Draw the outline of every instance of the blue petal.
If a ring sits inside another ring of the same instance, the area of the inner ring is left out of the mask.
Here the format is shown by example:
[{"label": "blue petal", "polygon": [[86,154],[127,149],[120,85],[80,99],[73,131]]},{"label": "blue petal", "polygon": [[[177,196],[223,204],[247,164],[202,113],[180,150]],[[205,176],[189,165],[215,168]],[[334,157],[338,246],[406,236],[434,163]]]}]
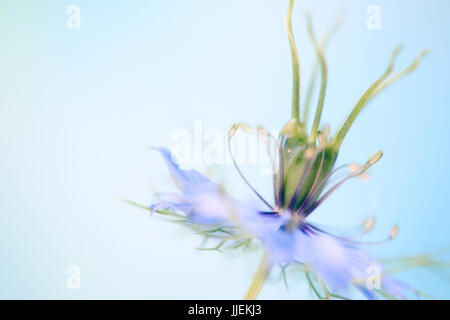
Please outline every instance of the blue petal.
[{"label": "blue petal", "polygon": [[173,158],[170,151],[164,148],[155,148],[160,152],[164,159],[177,185],[183,192],[204,191],[209,189],[216,188],[216,185],[212,182],[206,177],[195,170],[184,170],[180,169],[179,165]]},{"label": "blue petal", "polygon": [[357,286],[358,290],[369,300],[377,300],[377,297],[374,292],[371,291],[366,288],[367,287],[361,286]]},{"label": "blue petal", "polygon": [[313,267],[316,272],[330,285],[333,290],[344,291],[354,284],[367,298],[372,299],[376,298],[375,294],[365,286],[364,282],[370,274],[368,274],[368,268],[374,265],[379,266],[382,271],[382,289],[391,296],[402,297],[410,289],[405,285],[385,274],[378,262],[353,244],[327,234],[311,234],[297,230],[287,232],[280,227],[286,223],[287,216],[282,215],[266,216],[259,214],[254,205],[244,204],[235,200],[209,179],[195,170],[182,170],[166,148],[158,148],[162,155],[176,183],[183,194],[166,194],[166,198],[159,203],[152,205],[151,209],[156,210],[162,208],[183,212],[194,222],[204,224],[216,224],[239,227],[259,237],[266,247],[274,263],[291,262],[305,263]]},{"label": "blue petal", "polygon": [[392,296],[403,299],[406,299],[406,294],[409,293],[413,293],[414,291],[411,287],[404,283],[394,278],[387,274],[385,274],[383,278],[382,285],[382,289],[387,293]]},{"label": "blue petal", "polygon": [[170,198],[164,200],[159,203],[152,205],[153,211],[156,208],[165,208],[186,213],[191,220],[197,223],[208,224],[216,224],[248,226],[258,214],[254,207],[239,203],[227,194],[216,184],[206,177],[195,170],[182,170],[171,155],[170,151],[164,148],[158,148],[164,159],[176,183],[182,192],[182,194],[165,194]]},{"label": "blue petal", "polygon": [[282,230],[275,232],[266,230],[259,235],[269,252],[274,263],[295,262],[304,263],[312,267],[329,286],[333,291],[342,292],[346,292],[351,285],[355,285],[367,298],[376,299],[376,294],[365,286],[366,281],[371,274],[368,267],[376,266],[380,268],[381,285],[381,289],[390,295],[397,297],[404,298],[406,293],[412,290],[404,284],[394,279],[385,273],[380,263],[358,247],[343,240],[326,234],[308,234],[299,230],[287,232]]}]

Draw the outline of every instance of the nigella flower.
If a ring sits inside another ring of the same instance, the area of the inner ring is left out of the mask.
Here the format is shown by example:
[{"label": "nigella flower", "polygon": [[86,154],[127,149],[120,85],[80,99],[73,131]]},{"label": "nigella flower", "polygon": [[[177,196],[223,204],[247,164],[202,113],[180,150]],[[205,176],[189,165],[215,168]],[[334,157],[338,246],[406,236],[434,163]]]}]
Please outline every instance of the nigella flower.
[{"label": "nigella flower", "polygon": [[[311,22],[308,17],[308,32],[317,54],[317,61],[307,93],[303,115],[300,117],[300,71],[298,55],[292,32],[291,16],[294,1],[291,0],[286,20],[293,65],[293,84],[292,117],[284,127],[279,137],[273,137],[261,127],[256,131],[275,141],[276,149],[273,159],[273,187],[274,201],[270,202],[262,197],[255,187],[250,184],[241,171],[229,149],[235,166],[242,179],[258,197],[265,210],[254,204],[239,201],[228,194],[225,189],[195,170],[182,170],[166,148],[158,148],[166,163],[180,191],[176,193],[161,193],[159,202],[151,205],[149,210],[169,216],[209,238],[218,239],[219,243],[214,249],[219,250],[227,242],[236,248],[248,245],[256,237],[264,247],[265,251],[257,271],[245,297],[249,299],[256,298],[272,268],[277,265],[284,267],[290,264],[302,266],[309,284],[319,296],[313,282],[320,284],[326,297],[340,298],[353,286],[368,298],[373,299],[381,295],[387,297],[404,298],[414,291],[407,285],[391,277],[379,262],[362,249],[364,244],[351,237],[336,236],[309,222],[309,216],[346,181],[363,176],[383,155],[379,150],[362,165],[335,165],[341,145],[358,115],[371,99],[388,86],[417,67],[426,51],[422,52],[414,62],[399,73],[392,75],[394,64],[400,48],[394,50],[386,70],[363,94],[342,126],[332,135],[329,126],[323,126],[319,129],[327,85],[327,67],[323,51],[330,34],[326,35],[320,43],[315,38]],[[311,131],[307,132],[309,107],[316,78],[320,71],[321,80],[319,98]],[[239,129],[249,131],[249,127],[243,123],[232,125],[228,133],[229,141]],[[370,218],[365,224],[364,234],[373,229],[375,220]],[[398,227],[394,226],[386,240],[397,237]]]}]

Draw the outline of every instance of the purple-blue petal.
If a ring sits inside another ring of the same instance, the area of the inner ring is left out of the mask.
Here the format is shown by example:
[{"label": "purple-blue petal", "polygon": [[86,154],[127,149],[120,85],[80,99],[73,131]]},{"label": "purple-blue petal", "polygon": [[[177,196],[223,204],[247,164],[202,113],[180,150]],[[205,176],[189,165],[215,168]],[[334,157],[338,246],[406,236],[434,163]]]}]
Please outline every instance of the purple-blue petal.
[{"label": "purple-blue petal", "polygon": [[185,193],[190,192],[197,192],[210,190],[216,188],[216,185],[209,179],[197,171],[195,170],[184,170],[180,169],[179,165],[176,160],[172,157],[171,153],[168,149],[162,148],[155,148],[160,152],[168,167],[171,174],[180,190]]}]

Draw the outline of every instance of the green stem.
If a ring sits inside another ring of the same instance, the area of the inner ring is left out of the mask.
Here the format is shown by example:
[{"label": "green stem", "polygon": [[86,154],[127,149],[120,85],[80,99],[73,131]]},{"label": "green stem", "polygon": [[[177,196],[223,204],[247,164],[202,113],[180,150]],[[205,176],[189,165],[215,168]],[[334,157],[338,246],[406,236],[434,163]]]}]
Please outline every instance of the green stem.
[{"label": "green stem", "polygon": [[363,95],[359,100],[346,120],[343,125],[337,133],[335,139],[335,148],[339,149],[342,142],[350,128],[361,111],[373,94],[377,89],[391,73],[397,56],[401,48],[402,47],[396,47],[391,55],[391,59],[387,69],[383,75],[369,87]]},{"label": "green stem", "polygon": [[309,140],[309,143],[314,145],[316,139],[324,104],[327,84],[327,79],[328,75],[326,63],[324,55],[322,50],[319,46],[315,38],[314,34],[311,19],[308,15],[308,33],[315,48],[318,60],[319,60],[321,73],[321,86],[320,90],[319,99],[313,124]]},{"label": "green stem", "polygon": [[310,80],[309,81],[308,88],[306,94],[306,98],[304,102],[303,114],[302,121],[304,123],[305,129],[308,125],[308,123],[310,106],[315,87],[315,84],[319,68],[319,65],[317,61],[316,61],[314,65]]},{"label": "green stem", "polygon": [[266,280],[270,272],[271,266],[269,262],[269,257],[266,251],[261,258],[256,271],[244,297],[245,300],[255,300],[258,296],[261,291]]},{"label": "green stem", "polygon": [[422,60],[422,59],[431,51],[427,49],[421,51],[418,56],[411,64],[401,71],[396,74],[395,74],[388,78],[382,83],[380,85],[373,93],[370,97],[369,100],[370,100],[377,95],[382,91],[398,80],[412,72],[417,68]]},{"label": "green stem", "polygon": [[286,26],[288,33],[289,40],[292,60],[293,76],[293,82],[292,105],[292,118],[299,122],[300,118],[299,116],[300,112],[300,67],[298,53],[295,43],[292,30],[292,11],[294,3],[294,0],[290,0],[289,9],[286,18]]},{"label": "green stem", "polygon": [[[309,112],[312,96],[314,92],[316,79],[318,74],[319,68],[319,61],[316,59],[313,69],[309,82],[304,105],[302,121],[304,124],[307,128],[309,116]],[[342,23],[342,16],[338,16],[327,33],[323,37],[321,41],[321,45],[320,45],[323,53],[331,37]]]}]

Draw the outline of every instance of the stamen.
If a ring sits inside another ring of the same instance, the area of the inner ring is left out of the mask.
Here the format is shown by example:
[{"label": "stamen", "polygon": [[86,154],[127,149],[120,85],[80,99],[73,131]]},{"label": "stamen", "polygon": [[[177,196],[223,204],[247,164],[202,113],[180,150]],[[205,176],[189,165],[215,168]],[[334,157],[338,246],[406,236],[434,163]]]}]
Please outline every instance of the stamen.
[{"label": "stamen", "polygon": [[360,233],[359,234],[347,237],[349,239],[353,239],[361,237],[368,234],[368,233],[374,229],[376,223],[376,219],[373,217],[368,217],[370,218],[366,218],[363,224],[363,231]]},{"label": "stamen", "polygon": [[282,136],[281,139],[278,152],[279,152],[279,170],[280,174],[279,175],[280,179],[279,184],[279,189],[278,200],[276,204],[280,207],[281,207],[284,200],[284,156],[282,148],[283,144],[284,145],[286,138],[285,136]]},{"label": "stamen", "polygon": [[361,237],[368,234],[368,233],[374,229],[376,223],[376,219],[374,217],[370,217],[366,219],[365,220],[363,224],[363,231],[360,233],[359,234],[347,237],[349,239],[353,239]]},{"label": "stamen", "polygon": [[237,123],[233,124],[229,129],[227,134],[229,140],[230,139],[235,135],[235,134],[239,128],[241,124],[240,123]]},{"label": "stamen", "polygon": [[274,216],[280,214],[276,211],[259,211],[259,214],[267,216]]},{"label": "stamen", "polygon": [[389,237],[389,238],[377,241],[369,242],[356,241],[350,240],[345,240],[348,242],[358,245],[377,245],[386,243],[394,239],[392,238]]},{"label": "stamen", "polygon": [[358,172],[354,173],[351,173],[346,177],[337,183],[332,187],[323,195],[309,208],[305,211],[305,217],[307,216],[319,206],[324,201],[336,190],[344,183],[350,179],[359,176],[365,172],[373,165],[380,160],[383,154],[382,151],[379,151],[371,157],[361,168]]},{"label": "stamen", "polygon": [[368,217],[364,223],[364,232],[367,232],[365,233],[372,231],[374,229],[376,222],[376,218],[372,217],[369,218]]},{"label": "stamen", "polygon": [[341,165],[327,174],[318,184],[316,187],[311,188],[310,193],[310,195],[306,197],[301,209],[299,212],[302,211],[309,206],[312,197],[319,192],[322,187],[323,187],[325,183],[327,183],[331,176],[333,175],[337,172],[348,166],[346,165]]},{"label": "stamen", "polygon": [[361,174],[359,176],[360,180],[366,182],[370,180],[370,175],[366,173]]},{"label": "stamen", "polygon": [[356,173],[361,171],[361,167],[360,165],[355,163],[356,164],[350,164],[348,167],[349,172],[353,174],[357,174]]},{"label": "stamen", "polygon": [[332,187],[321,197],[309,208],[305,211],[305,216],[307,216],[313,211],[321,204],[336,190],[344,183],[348,180],[358,175],[356,174],[350,174]]},{"label": "stamen", "polygon": [[[278,151],[280,152],[280,147],[277,141],[273,136],[266,128],[262,126],[257,126],[256,131],[247,125],[243,123],[239,123],[241,124],[238,124],[238,128],[242,129],[244,132],[253,134],[254,133],[270,138]],[[269,149],[272,149],[267,141],[263,140],[264,144],[265,144],[268,156],[271,163],[272,173],[273,186],[274,194],[274,198],[275,204],[279,205],[278,204],[278,200],[276,192],[276,166],[274,157],[270,151]],[[233,135],[235,132],[234,130]]]},{"label": "stamen", "polygon": [[[329,134],[327,132],[324,139],[322,134],[319,135],[319,142],[321,143],[322,151],[321,159],[318,171],[317,172],[312,186],[310,190],[302,204],[299,209],[298,212],[302,212],[302,211],[305,207],[309,201],[309,200],[312,195],[316,185],[320,177],[320,176],[323,166],[325,154],[325,152],[326,136]],[[328,130],[325,132],[329,131],[329,127],[328,125]]]},{"label": "stamen", "polygon": [[363,230],[355,235],[341,236],[336,235],[323,230],[323,229],[318,227],[315,225],[308,223],[307,226],[311,229],[315,230],[319,232],[324,233],[337,238],[348,240],[359,238],[366,235],[375,228],[376,220],[374,217],[369,217],[364,220],[363,225]]},{"label": "stamen", "polygon": [[371,157],[368,161],[367,163],[369,166],[369,167],[373,165],[381,159],[383,155],[383,152],[381,151],[379,151]]},{"label": "stamen", "polygon": [[319,143],[322,148],[325,148],[327,144],[328,138],[331,130],[331,126],[329,124],[325,126],[325,127],[321,132],[320,130],[318,137]]},{"label": "stamen", "polygon": [[[272,171],[273,184],[274,200],[276,205],[279,205],[279,203],[276,191],[276,176],[277,178],[276,171],[276,166],[275,162],[274,157],[269,150],[269,144],[267,144],[267,153],[269,157],[271,163]],[[275,146],[278,150],[280,153],[281,148],[277,141],[269,131],[265,128],[261,126],[257,126],[257,132],[270,138],[273,142]]]},{"label": "stamen", "polygon": [[399,228],[398,225],[394,225],[394,226],[391,230],[389,235],[389,239],[393,239],[397,237],[399,232]]},{"label": "stamen", "polygon": [[304,152],[304,158],[308,159],[312,159],[315,155],[316,153],[314,149],[315,148],[308,147],[310,148],[307,148]]},{"label": "stamen", "polygon": [[[337,238],[346,242],[358,245],[373,245],[382,244],[390,241],[394,239],[398,234],[398,226],[396,225],[392,228],[388,237],[388,238],[382,240],[370,242],[358,241],[351,239],[356,237],[357,236],[351,237],[347,237],[339,236],[332,234],[317,227],[311,224],[306,224],[309,228],[324,234]],[[360,236],[364,234],[359,235]],[[366,233],[369,231],[365,232]]]},{"label": "stamen", "polygon": [[231,143],[230,143],[232,138],[237,131],[241,124],[235,124],[230,127],[230,128],[228,132],[228,150],[234,166],[239,174],[240,176],[249,187],[256,195],[259,199],[263,202],[272,210],[274,210],[272,206],[263,198],[249,182],[243,174],[238,165],[231,149]]},{"label": "stamen", "polygon": [[322,148],[322,152],[321,159],[319,166],[319,168],[316,174],[316,176],[311,189],[309,193],[310,195],[311,193],[311,192],[315,187],[317,183],[321,173],[323,167],[325,155],[325,150],[326,149]]},{"label": "stamen", "polygon": [[[314,154],[312,158],[309,162],[298,184],[294,194],[288,208],[291,212],[296,202],[301,189],[303,186],[310,172],[317,157],[318,153],[314,151]],[[306,149],[305,154],[307,150]]]}]

